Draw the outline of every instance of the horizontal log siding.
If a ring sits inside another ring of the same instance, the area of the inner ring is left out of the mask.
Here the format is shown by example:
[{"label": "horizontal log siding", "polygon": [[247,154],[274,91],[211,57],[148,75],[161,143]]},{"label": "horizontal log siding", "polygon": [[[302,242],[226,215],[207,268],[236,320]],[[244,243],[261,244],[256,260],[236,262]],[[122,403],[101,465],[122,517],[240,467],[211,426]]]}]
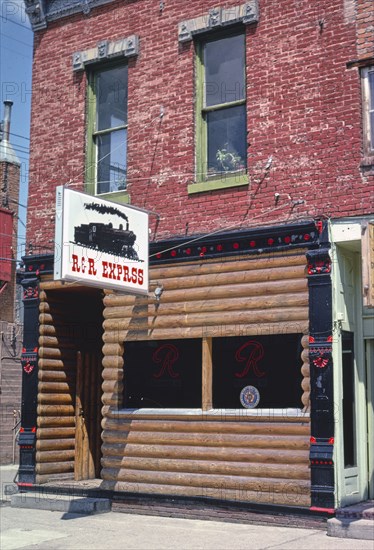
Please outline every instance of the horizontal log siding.
[{"label": "horizontal log siding", "polygon": [[[151,292],[148,297],[124,295],[109,291],[104,299],[104,341],[109,344],[116,344],[128,340],[167,339],[264,334],[295,333],[303,333],[307,331],[308,321],[308,300],[307,283],[305,275],[305,253],[290,256],[276,255],[267,258],[239,259],[235,261],[214,261],[197,264],[186,264],[175,266],[155,267],[150,270],[152,288],[161,283],[164,289],[160,301],[156,301]],[[46,333],[46,338],[53,339],[53,333]]]},{"label": "horizontal log siding", "polygon": [[123,355],[127,340],[138,340],[292,333],[306,333],[308,325],[308,299],[304,252],[294,256],[274,255],[268,258],[238,259],[234,261],[205,261],[200,264],[156,267],[151,269],[151,292],[157,284],[163,284],[164,292],[157,303],[150,292],[149,297],[138,297],[107,291],[104,300],[104,354],[102,476],[104,489],[141,493],[207,497],[231,500],[303,506],[310,506],[310,488],[308,456],[310,430],[308,419],[263,417],[240,414],[234,417],[205,412],[201,414],[184,415],[176,411],[173,415],[132,413],[121,411],[123,383]]},{"label": "horizontal log siding", "polygon": [[65,335],[70,322],[69,315],[69,310],[61,298],[46,291],[42,282],[39,324],[40,322],[38,404],[37,411],[38,417],[37,426],[36,463],[37,483],[42,483],[50,481],[62,475],[73,478],[74,466],[75,426],[75,411],[74,407],[76,364],[76,350],[72,341],[65,337],[60,338],[61,333]]},{"label": "horizontal log siding", "polygon": [[305,507],[310,506],[310,488],[308,460],[309,440],[309,419],[257,417],[217,418],[213,412],[200,415],[186,415],[175,413],[171,420],[161,413],[154,415],[121,411],[107,411],[107,416],[103,421],[102,489],[187,496],[204,496],[221,499],[290,505]]}]

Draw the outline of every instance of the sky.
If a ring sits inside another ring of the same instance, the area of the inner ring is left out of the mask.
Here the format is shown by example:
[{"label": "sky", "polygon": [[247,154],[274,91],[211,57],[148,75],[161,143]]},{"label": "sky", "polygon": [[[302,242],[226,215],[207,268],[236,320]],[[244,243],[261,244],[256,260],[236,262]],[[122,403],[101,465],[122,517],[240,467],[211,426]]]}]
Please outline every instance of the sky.
[{"label": "sky", "polygon": [[26,212],[28,185],[28,166],[30,139],[30,119],[31,97],[32,67],[32,55],[33,35],[27,14],[25,13],[23,0],[0,0],[0,82],[1,86],[0,109],[0,120],[4,119],[4,100],[13,100],[10,134],[10,141],[21,163],[20,193],[19,200],[19,235],[18,258],[25,254],[25,234]]}]

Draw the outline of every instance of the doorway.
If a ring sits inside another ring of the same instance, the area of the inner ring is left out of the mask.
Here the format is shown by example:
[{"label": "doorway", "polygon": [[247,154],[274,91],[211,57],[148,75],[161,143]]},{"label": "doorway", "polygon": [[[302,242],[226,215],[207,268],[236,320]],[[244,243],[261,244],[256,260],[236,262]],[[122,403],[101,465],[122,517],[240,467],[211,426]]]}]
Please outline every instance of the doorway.
[{"label": "doorway", "polygon": [[36,469],[38,483],[45,483],[61,477],[68,478],[73,477],[78,480],[100,477],[101,440],[102,345],[102,336],[103,308],[102,291],[87,288],[76,285],[62,285],[48,281],[41,284],[39,327],[39,368]]},{"label": "doorway", "polygon": [[336,494],[337,506],[345,506],[365,500],[368,494],[368,455],[367,398],[366,364],[363,334],[362,319],[361,274],[360,268],[361,256],[359,252],[339,245],[335,249],[336,256],[334,280],[334,371],[335,415],[335,460]]},{"label": "doorway", "polygon": [[75,410],[75,446],[74,477],[76,481],[99,478],[101,467],[101,426],[102,416],[101,412],[102,376],[102,337],[103,305],[101,291],[93,289],[84,289],[72,296],[71,311],[74,317],[76,357],[76,383],[74,400]]}]

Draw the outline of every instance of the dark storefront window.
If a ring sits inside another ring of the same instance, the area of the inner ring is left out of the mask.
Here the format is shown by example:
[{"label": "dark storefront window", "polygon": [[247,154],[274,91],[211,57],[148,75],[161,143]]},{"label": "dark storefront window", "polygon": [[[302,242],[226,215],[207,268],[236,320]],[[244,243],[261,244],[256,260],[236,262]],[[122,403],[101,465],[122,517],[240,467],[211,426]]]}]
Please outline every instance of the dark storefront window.
[{"label": "dark storefront window", "polygon": [[256,387],[260,393],[259,408],[282,408],[291,407],[300,408],[302,391],[301,386],[302,377],[301,372],[301,340],[302,334],[286,334],[285,335],[253,336],[213,339],[213,407],[218,408],[241,408],[240,397],[241,390],[246,386],[250,385]]},{"label": "dark storefront window", "polygon": [[202,392],[201,388],[202,372],[202,343],[201,339],[174,340],[129,342],[125,342],[124,365],[124,408],[201,408]]},{"label": "dark storefront window", "polygon": [[354,336],[352,332],[342,331],[342,352],[343,374],[343,422],[344,444],[344,459],[345,467],[351,467],[356,466],[355,423],[355,390],[354,367]]}]

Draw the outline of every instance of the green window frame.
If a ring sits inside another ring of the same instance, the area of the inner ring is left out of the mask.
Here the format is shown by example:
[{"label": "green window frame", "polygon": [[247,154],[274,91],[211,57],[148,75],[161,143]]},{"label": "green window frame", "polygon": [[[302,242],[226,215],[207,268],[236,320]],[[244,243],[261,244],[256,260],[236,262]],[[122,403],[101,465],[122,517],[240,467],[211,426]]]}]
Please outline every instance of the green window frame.
[{"label": "green window frame", "polygon": [[128,64],[110,64],[96,68],[88,74],[88,83],[87,136],[86,177],[86,191],[90,194],[122,203],[129,203],[129,196],[127,190],[127,131],[128,127],[127,112],[128,77]]},{"label": "green window frame", "polygon": [[189,193],[205,191],[248,184],[247,167],[247,144],[245,54],[245,32],[236,32],[215,34],[196,42],[196,182],[188,186]]}]

